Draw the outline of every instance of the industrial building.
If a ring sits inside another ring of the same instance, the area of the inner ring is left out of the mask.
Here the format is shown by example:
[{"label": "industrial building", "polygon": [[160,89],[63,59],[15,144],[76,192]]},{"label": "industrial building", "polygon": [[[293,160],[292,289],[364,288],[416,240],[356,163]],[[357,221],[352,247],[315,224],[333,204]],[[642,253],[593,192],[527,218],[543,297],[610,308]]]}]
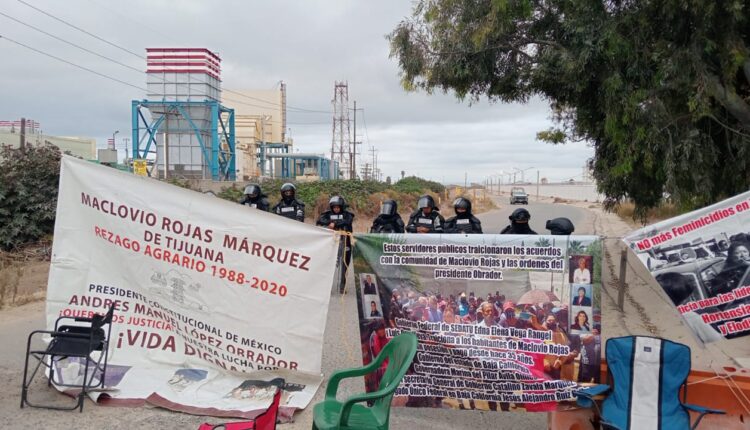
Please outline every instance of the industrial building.
[{"label": "industrial building", "polygon": [[149,175],[162,178],[207,179],[218,181],[245,181],[257,178],[284,178],[306,180],[338,178],[338,166],[320,154],[302,154],[293,152],[293,142],[286,136],[286,86],[282,81],[276,90],[221,91],[221,59],[218,54],[204,48],[147,48],[147,99],[131,101],[133,160],[149,160]]},{"label": "industrial building", "polygon": [[[28,144],[42,144],[47,142],[59,148],[61,152],[70,154],[88,160],[96,160],[96,139],[87,137],[55,136],[43,133],[40,124],[33,120],[26,120],[24,131],[25,141]],[[0,145],[7,145],[12,147],[16,147],[20,146],[21,138],[21,120],[0,121]]]},{"label": "industrial building", "polygon": [[148,173],[163,178],[174,177],[192,179],[232,180],[236,178],[234,111],[221,105],[220,57],[216,53],[203,48],[147,48],[147,99],[131,101],[132,139],[133,143],[132,156],[134,160],[148,159],[155,160]]},{"label": "industrial building", "polygon": [[237,180],[246,180],[266,176],[272,176],[273,166],[261,156],[267,153],[289,152],[293,146],[293,142],[286,135],[286,86],[282,81],[278,89],[266,90],[233,90],[229,95],[225,95],[225,102],[232,105],[235,110],[235,121],[237,145]]},{"label": "industrial building", "polygon": [[338,163],[333,163],[322,154],[295,153],[293,140],[287,136],[287,118],[286,85],[281,81],[277,89],[267,90],[236,90],[225,96],[224,101],[234,107],[237,144],[237,180],[249,180],[262,177],[291,179],[303,181],[338,179],[339,175]]}]

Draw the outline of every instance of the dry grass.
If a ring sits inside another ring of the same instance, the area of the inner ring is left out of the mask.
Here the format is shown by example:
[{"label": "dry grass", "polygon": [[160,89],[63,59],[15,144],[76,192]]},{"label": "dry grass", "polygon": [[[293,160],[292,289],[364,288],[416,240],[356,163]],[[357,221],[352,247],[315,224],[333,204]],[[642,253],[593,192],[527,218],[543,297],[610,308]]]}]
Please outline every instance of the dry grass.
[{"label": "dry grass", "polygon": [[683,213],[674,205],[669,203],[665,203],[655,208],[649,210],[645,218],[641,219],[636,218],[635,213],[635,205],[631,202],[625,202],[618,205],[613,211],[624,220],[631,223],[639,223],[645,225],[654,223],[666,219],[674,217]]},{"label": "dry grass", "polygon": [[0,251],[0,309],[10,306],[17,306],[44,298],[46,291],[46,284],[49,268],[49,260],[51,252],[51,238],[47,238],[36,243],[28,244],[12,252]]},{"label": "dry grass", "polygon": [[8,263],[4,262],[0,264],[0,310],[7,305],[15,304],[18,293],[19,282],[22,274],[22,265],[15,263]]}]

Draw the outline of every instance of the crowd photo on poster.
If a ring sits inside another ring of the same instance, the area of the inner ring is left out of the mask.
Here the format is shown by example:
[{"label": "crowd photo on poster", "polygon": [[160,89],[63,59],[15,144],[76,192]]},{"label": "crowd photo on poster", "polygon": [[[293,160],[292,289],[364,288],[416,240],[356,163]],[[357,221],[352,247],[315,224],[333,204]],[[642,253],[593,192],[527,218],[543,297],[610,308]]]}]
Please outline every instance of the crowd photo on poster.
[{"label": "crowd photo on poster", "polygon": [[[601,244],[596,236],[567,237],[539,236],[529,243],[529,236],[429,237],[414,235],[357,235],[354,257],[363,364],[370,363],[393,336],[403,331],[416,331],[419,341],[417,357],[396,393],[394,404],[402,406],[508,411],[549,411],[574,400],[572,392],[577,386],[598,382],[601,351],[600,271]],[[385,365],[365,379],[367,391],[377,390]]]}]

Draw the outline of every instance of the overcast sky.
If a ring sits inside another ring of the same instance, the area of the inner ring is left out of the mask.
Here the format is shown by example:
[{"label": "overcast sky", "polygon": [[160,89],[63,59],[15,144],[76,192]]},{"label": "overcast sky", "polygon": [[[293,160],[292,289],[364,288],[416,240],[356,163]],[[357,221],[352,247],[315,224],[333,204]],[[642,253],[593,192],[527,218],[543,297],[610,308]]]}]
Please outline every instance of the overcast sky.
[{"label": "overcast sky", "polygon": [[[84,0],[22,0],[27,3],[142,56],[146,47],[205,47],[221,54],[223,87],[231,89],[271,89],[281,80],[287,83],[289,106],[330,112],[335,80],[348,80],[350,101],[365,109],[358,122],[358,135],[366,150],[372,144],[378,149],[380,166],[386,176],[399,177],[401,171],[443,182],[463,183],[465,171],[470,181],[479,182],[503,170],[532,168],[525,173],[535,179],[537,170],[550,179],[580,178],[585,162],[594,151],[584,143],[554,146],[534,140],[537,131],[551,127],[549,108],[541,99],[522,105],[459,102],[452,94],[406,93],[400,86],[396,61],[388,58],[389,48],[385,37],[411,10],[411,3],[403,0],[359,1],[195,1],[139,0],[124,2]],[[101,77],[0,39],[0,121],[28,117],[40,122],[46,134],[96,137],[101,147],[114,130],[121,130],[118,138],[130,135],[130,100],[145,98],[143,91]],[[77,49],[0,15],[0,35],[139,87],[145,87],[145,75]],[[0,12],[140,70],[145,70],[145,60],[86,35],[16,0],[0,0]],[[331,154],[332,113],[301,113],[290,110],[288,118],[292,136],[299,151]]]}]

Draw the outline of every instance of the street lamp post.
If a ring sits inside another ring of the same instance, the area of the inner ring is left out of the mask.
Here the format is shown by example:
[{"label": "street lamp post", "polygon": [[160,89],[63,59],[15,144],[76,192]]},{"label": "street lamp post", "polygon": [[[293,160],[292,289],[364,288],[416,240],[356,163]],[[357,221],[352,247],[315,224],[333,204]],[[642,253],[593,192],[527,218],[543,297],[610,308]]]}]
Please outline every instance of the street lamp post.
[{"label": "street lamp post", "polygon": [[521,182],[525,182],[525,176],[524,172],[528,170],[535,168],[533,167],[529,167],[525,169],[519,169],[514,167],[515,172],[513,173],[514,179],[514,183],[515,181],[515,177],[516,173],[521,173]]},{"label": "street lamp post", "polygon": [[109,149],[116,149],[115,140],[116,135],[119,133],[119,130],[117,130],[113,132],[112,147]]}]

